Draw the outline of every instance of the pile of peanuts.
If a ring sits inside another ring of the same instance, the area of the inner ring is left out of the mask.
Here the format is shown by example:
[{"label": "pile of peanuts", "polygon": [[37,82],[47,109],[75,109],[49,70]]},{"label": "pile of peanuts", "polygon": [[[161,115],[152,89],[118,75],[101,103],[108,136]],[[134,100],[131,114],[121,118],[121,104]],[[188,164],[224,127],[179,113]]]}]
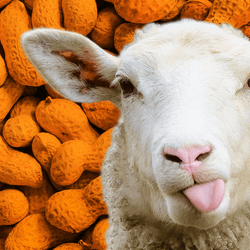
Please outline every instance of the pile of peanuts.
[{"label": "pile of peanuts", "polygon": [[[88,104],[86,103],[77,104],[66,99],[49,87],[25,56],[20,44],[20,38],[23,33],[33,28],[43,27],[74,31],[88,37],[105,50],[117,55],[125,45],[132,41],[136,29],[141,29],[146,23],[153,22],[163,23],[188,18],[219,24],[228,23],[242,30],[245,35],[250,36],[250,5],[244,1],[230,0],[130,0],[0,0],[0,163],[0,250],[44,250],[48,249],[63,250],[103,250],[107,248],[105,241],[105,233],[108,227],[108,211],[103,199],[100,173],[106,150],[110,146],[112,130],[119,118],[121,111],[109,101]],[[95,80],[95,73],[89,65],[84,66],[85,75]],[[62,56],[71,59],[70,52],[63,52]]]}]

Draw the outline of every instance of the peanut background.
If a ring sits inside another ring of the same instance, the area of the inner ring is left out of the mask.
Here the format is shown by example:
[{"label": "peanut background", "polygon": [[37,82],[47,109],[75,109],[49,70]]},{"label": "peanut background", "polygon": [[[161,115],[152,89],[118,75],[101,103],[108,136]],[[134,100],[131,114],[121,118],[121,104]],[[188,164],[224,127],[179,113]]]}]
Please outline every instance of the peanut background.
[{"label": "peanut background", "polygon": [[[65,99],[51,88],[47,84],[28,60],[21,47],[20,40],[22,33],[31,29],[43,27],[74,31],[90,38],[101,47],[114,55],[118,55],[124,46],[132,41],[135,31],[150,22],[164,23],[186,18],[219,24],[228,23],[242,31],[245,35],[250,36],[250,3],[245,0],[195,0],[105,0],[0,0],[0,250],[44,250],[48,249],[63,250],[106,250],[105,233],[108,227],[108,210],[102,198],[102,191],[100,171],[106,150],[110,146],[112,129],[119,119],[120,111],[109,101],[94,103],[75,103]],[[81,65],[81,75],[98,85],[98,76],[91,65],[86,63]],[[71,52],[62,52],[60,55],[73,62],[77,59]]]}]

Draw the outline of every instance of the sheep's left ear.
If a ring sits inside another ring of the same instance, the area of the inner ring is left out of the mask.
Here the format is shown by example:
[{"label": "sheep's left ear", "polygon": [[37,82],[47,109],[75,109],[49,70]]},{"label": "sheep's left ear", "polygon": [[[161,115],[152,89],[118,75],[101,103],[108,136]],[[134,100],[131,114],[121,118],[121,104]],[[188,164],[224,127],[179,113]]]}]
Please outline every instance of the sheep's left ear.
[{"label": "sheep's left ear", "polygon": [[[119,106],[121,95],[120,86],[114,86],[111,84],[114,79],[118,68],[119,58],[108,53],[87,38],[75,32],[64,31],[53,29],[47,29],[43,28],[30,31],[24,33],[21,38],[21,44],[28,58],[49,85],[62,95],[75,102],[94,102],[108,100]],[[92,74],[94,70],[95,79],[88,78],[88,71],[91,67]],[[74,60],[71,60],[65,56],[65,51],[71,52]]]}]

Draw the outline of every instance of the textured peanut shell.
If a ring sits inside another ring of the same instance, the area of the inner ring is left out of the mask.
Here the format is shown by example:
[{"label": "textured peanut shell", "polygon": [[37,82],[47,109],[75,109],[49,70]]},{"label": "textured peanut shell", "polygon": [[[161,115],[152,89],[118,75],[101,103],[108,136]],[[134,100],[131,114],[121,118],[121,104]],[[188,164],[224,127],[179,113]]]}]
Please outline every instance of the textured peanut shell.
[{"label": "textured peanut shell", "polygon": [[51,196],[47,203],[45,213],[46,217],[50,224],[56,226],[56,227],[68,232],[80,232],[84,230],[93,224],[100,215],[107,215],[108,213],[106,205],[103,200],[102,193],[101,176],[95,179],[88,184],[89,185],[82,189],[77,189],[65,190],[58,192]]},{"label": "textured peanut shell", "polygon": [[63,243],[65,244],[60,245],[53,249],[54,250],[85,250],[82,246],[76,243]]},{"label": "textured peanut shell", "polygon": [[50,248],[55,247],[60,244],[74,240],[78,235],[66,232],[55,227],[50,224],[46,219],[43,213],[35,213],[37,214],[30,215],[26,217],[16,225],[10,233],[6,240],[5,245],[5,250],[46,250]]},{"label": "textured peanut shell", "polygon": [[114,5],[116,10],[118,14],[119,15],[127,21],[133,23],[141,23],[143,24],[156,21],[161,19],[165,16],[174,8],[178,1],[179,0],[170,0],[166,1],[158,0],[114,0]]},{"label": "textured peanut shell", "polygon": [[2,8],[11,2],[11,0],[1,0],[0,3],[0,8]]},{"label": "textured peanut shell", "polygon": [[223,1],[219,0],[214,0],[211,8],[207,17],[205,21],[214,23],[219,24],[224,23],[228,23],[235,27],[235,28],[239,28],[244,25],[248,23],[250,20],[250,2],[247,0],[240,0],[242,1],[234,0]]},{"label": "textured peanut shell", "polygon": [[53,135],[49,133],[45,132],[42,132],[37,134],[34,138],[32,142],[32,150],[33,154],[38,161],[46,172],[53,186],[58,190],[62,190],[62,187],[58,185],[52,180],[50,172],[52,158],[57,149],[61,146],[61,142]]},{"label": "textured peanut shell", "polygon": [[101,175],[100,174],[99,172],[92,172],[84,170],[84,171],[80,177],[77,181],[70,185],[62,187],[65,189],[80,189],[86,187],[91,181]]},{"label": "textured peanut shell", "polygon": [[182,8],[184,4],[185,2],[186,4],[186,0],[178,0],[177,4],[174,7],[166,16],[163,16],[165,17],[160,20],[162,21],[170,21],[178,17]]},{"label": "textured peanut shell", "polygon": [[0,226],[7,225],[12,225],[18,222],[24,218],[28,213],[29,209],[29,204],[27,199],[24,194],[20,191],[15,189],[7,189],[0,191]]},{"label": "textured peanut shell", "polygon": [[245,24],[247,25],[243,25],[240,29],[243,33],[245,35],[250,38],[250,24]]},{"label": "textured peanut shell", "polygon": [[124,23],[117,27],[116,31],[115,29],[114,44],[115,48],[118,52],[122,52],[121,51],[125,45],[130,44],[132,41],[133,43],[135,33],[137,29],[141,29],[143,26],[142,24],[128,23]]},{"label": "textured peanut shell", "polygon": [[6,141],[10,146],[15,147],[26,147],[30,146],[32,141],[36,134],[40,132],[40,127],[36,121],[34,121],[30,115],[21,114],[21,115],[16,116],[7,120],[3,128],[3,136]]},{"label": "textured peanut shell", "polygon": [[181,10],[181,19],[186,18],[191,18],[197,20],[205,20],[212,5],[212,4],[210,1],[206,0],[191,0],[193,1],[188,1],[186,2]]},{"label": "textured peanut shell", "polygon": [[52,159],[53,156],[57,149],[61,146],[61,142],[53,135],[49,133],[45,132],[39,132],[34,138],[32,142],[32,151],[35,157],[41,165],[48,175],[50,175],[50,167]]},{"label": "textured peanut shell", "polygon": [[46,211],[45,210],[45,208],[47,200],[56,192],[53,186],[52,186],[46,173],[43,173],[43,181],[41,187],[37,188],[27,187],[29,186],[24,186],[20,187],[20,189],[24,194],[27,198],[29,202],[29,214],[33,214]]},{"label": "textured peanut shell", "polygon": [[1,102],[0,109],[0,121],[2,121],[7,115],[12,107],[20,97],[21,96],[23,92],[25,87],[22,85],[16,82],[9,76],[6,80],[4,84],[1,86],[0,87],[0,104]]},{"label": "textured peanut shell", "polygon": [[50,172],[52,180],[57,184],[63,186],[71,185],[79,179],[85,169],[92,172],[100,172],[101,167],[105,156],[106,150],[110,147],[111,143],[111,138],[112,130],[111,128],[99,137],[93,145],[87,145],[84,141],[80,140],[74,140],[68,141],[62,144],[60,148],[57,150],[52,159]]},{"label": "textured peanut shell", "polygon": [[5,62],[2,56],[0,54],[0,85],[1,87],[4,83],[8,75],[6,67]]},{"label": "textured peanut shell", "polygon": [[21,35],[26,31],[31,30],[31,21],[29,16],[23,3],[17,0],[13,0],[11,3],[4,8],[0,15],[0,39],[4,49],[5,53],[5,59],[9,73],[13,78],[17,82],[24,85],[35,86],[39,86],[45,84],[45,82],[40,75],[29,61],[23,51],[20,42]]},{"label": "textured peanut shell", "polygon": [[105,49],[112,50],[114,47],[114,36],[115,30],[120,24],[124,22],[124,20],[118,15],[113,7],[107,7],[103,9],[98,13],[98,18],[95,26],[90,35],[92,40],[101,47]]},{"label": "textured peanut shell", "polygon": [[87,144],[93,144],[99,134],[91,127],[85,114],[81,108],[75,103],[65,99],[52,99],[51,97],[47,97],[46,100],[40,102],[36,110],[36,118],[41,127],[45,129],[46,131],[51,133],[61,140],[63,142],[74,139],[84,140]]},{"label": "textured peanut shell", "polygon": [[104,220],[100,220],[96,225],[93,231],[92,236],[93,248],[97,250],[106,250],[107,248],[107,246],[105,238],[105,234],[109,226],[108,219],[102,219]]},{"label": "textured peanut shell", "polygon": [[85,36],[90,33],[95,26],[95,25],[97,18],[97,8],[96,1],[94,0],[62,0],[62,6],[64,18],[64,25],[65,29],[77,32]]},{"label": "textured peanut shell", "polygon": [[51,0],[47,1],[43,0],[34,0],[33,4],[32,19],[32,27],[35,28],[39,28],[43,27],[60,29],[64,29],[62,26],[62,11],[61,0]]},{"label": "textured peanut shell", "polygon": [[0,138],[0,182],[12,185],[24,185],[36,188],[40,187],[42,184],[42,170],[40,164],[36,161],[34,157],[30,156],[29,154],[23,153],[10,147],[5,141],[1,135]]},{"label": "textured peanut shell", "polygon": [[19,115],[24,114],[29,115],[34,119],[32,120],[36,120],[35,115],[35,111],[37,106],[41,100],[37,97],[33,96],[26,96],[18,100],[12,108],[10,112],[10,118],[12,118]]},{"label": "textured peanut shell", "polygon": [[108,101],[100,101],[102,102],[90,103],[81,103],[81,105],[89,121],[98,127],[106,131],[107,130],[115,126],[120,116],[120,111],[112,102]]}]

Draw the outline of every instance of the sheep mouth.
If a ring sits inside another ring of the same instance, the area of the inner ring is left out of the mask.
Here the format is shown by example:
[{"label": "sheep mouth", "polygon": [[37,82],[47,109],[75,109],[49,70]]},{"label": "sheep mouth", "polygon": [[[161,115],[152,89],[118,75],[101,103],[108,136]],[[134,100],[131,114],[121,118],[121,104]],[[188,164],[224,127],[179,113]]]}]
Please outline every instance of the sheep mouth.
[{"label": "sheep mouth", "polygon": [[225,184],[223,180],[221,179],[217,179],[213,181],[200,184],[194,184],[194,185],[183,190],[181,192],[190,202],[196,209],[202,213],[207,213],[216,210],[220,205],[223,199],[225,192]]}]

